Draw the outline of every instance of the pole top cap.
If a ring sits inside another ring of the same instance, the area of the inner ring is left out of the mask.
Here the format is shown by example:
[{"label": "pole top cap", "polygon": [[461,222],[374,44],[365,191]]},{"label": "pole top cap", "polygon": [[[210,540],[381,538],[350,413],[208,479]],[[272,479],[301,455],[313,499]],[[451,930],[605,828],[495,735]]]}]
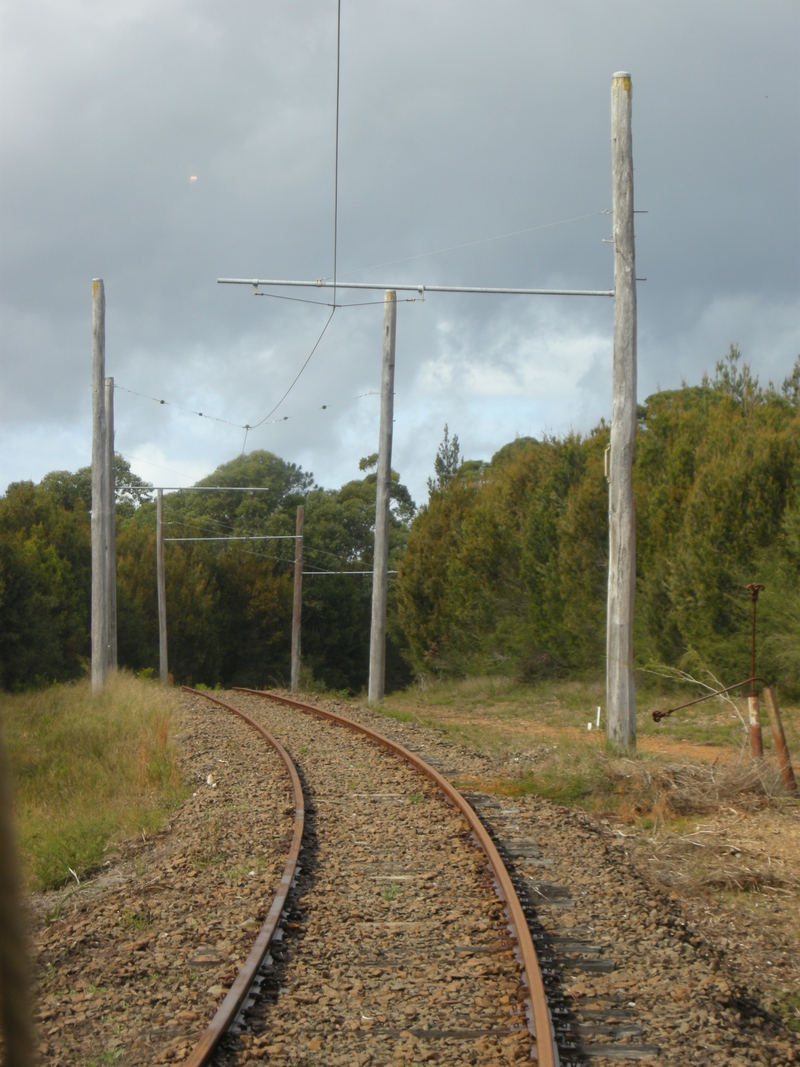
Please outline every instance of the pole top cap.
[{"label": "pole top cap", "polygon": [[620,78],[630,78],[631,76],[629,72],[625,71],[619,71],[614,73],[612,77],[615,79]]}]

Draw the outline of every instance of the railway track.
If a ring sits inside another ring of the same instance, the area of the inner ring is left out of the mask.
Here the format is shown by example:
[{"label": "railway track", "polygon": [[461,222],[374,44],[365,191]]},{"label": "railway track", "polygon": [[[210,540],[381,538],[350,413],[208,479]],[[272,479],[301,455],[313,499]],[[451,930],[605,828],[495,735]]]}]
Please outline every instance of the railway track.
[{"label": "railway track", "polygon": [[244,964],[238,973],[223,1001],[185,1062],[187,1067],[202,1067],[209,1062],[219,1041],[235,1022],[238,1014],[247,1001],[266,958],[270,946],[279,928],[279,924],[296,871],[301,847],[305,822],[305,806],[302,786],[294,764],[283,746],[262,726],[238,709],[214,698],[207,698],[237,715],[256,731],[277,753],[289,777],[294,808],[294,826],[285,865],[272,903]]},{"label": "railway track", "polygon": [[[628,859],[626,839],[591,819],[533,796],[507,798],[479,790],[503,771],[490,757],[462,749],[424,727],[385,719],[363,708],[346,708],[360,734],[319,708],[307,709],[241,691],[224,698],[278,740],[277,746],[203,694],[182,693],[182,732],[176,749],[183,779],[195,782],[194,790],[159,833],[123,843],[107,865],[86,882],[36,900],[40,1054],[43,1067],[212,1063],[217,1067],[324,1067],[436,1063],[456,1067],[510,1064],[549,1054],[562,1066],[612,1067],[622,1060],[666,1067],[708,1064],[714,1067],[781,1067],[800,1060],[798,1044],[748,989],[735,983],[721,953],[686,923],[682,905],[640,874]],[[556,1049],[544,1046],[523,968],[522,938],[512,936],[511,924],[533,941],[555,1031]],[[519,901],[515,908],[497,897],[496,880],[479,845],[479,820],[503,860]],[[403,748],[403,759],[377,744],[365,726],[387,731]],[[457,809],[448,778],[472,782],[466,811]],[[293,871],[286,861],[298,842],[303,820],[303,846]],[[296,782],[279,746],[294,758]],[[342,702],[325,701],[324,707],[338,713]]]},{"label": "railway track", "polygon": [[[282,1060],[292,1049],[312,1063],[355,1064],[440,1060],[449,1064],[497,1064],[534,1057],[544,1067],[558,1063],[541,972],[522,906],[498,850],[473,809],[448,781],[418,755],[366,727],[319,708],[267,694],[239,690],[236,708],[203,693],[204,697],[240,714],[245,700],[251,723],[264,708],[264,697],[274,702],[271,723],[296,757],[305,788],[306,836],[293,904],[282,927],[263,929],[243,971],[186,1065],[194,1067],[210,1062],[211,1050],[235,1020],[234,1032],[222,1041],[214,1062],[235,1064],[252,1053]],[[265,957],[267,947],[277,932],[280,948]],[[247,997],[255,978],[259,995]]]}]

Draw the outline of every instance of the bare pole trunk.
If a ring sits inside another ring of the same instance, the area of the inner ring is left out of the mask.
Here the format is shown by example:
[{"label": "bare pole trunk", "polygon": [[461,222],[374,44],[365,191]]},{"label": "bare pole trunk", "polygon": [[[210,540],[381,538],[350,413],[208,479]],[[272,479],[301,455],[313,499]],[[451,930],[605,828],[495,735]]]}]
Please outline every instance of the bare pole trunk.
[{"label": "bare pole trunk", "polygon": [[368,697],[369,703],[382,703],[384,696],[385,678],[386,626],[388,582],[388,546],[394,387],[396,320],[397,301],[395,291],[385,291],[384,311],[380,425],[376,491],[376,507],[372,604]]},{"label": "bare pole trunk", "polygon": [[157,491],[156,532],[156,556],[159,644],[159,675],[161,683],[165,686],[169,684],[168,670],[166,597],[164,557],[163,512],[163,491],[160,487]]},{"label": "bare pole trunk", "polygon": [[637,369],[637,329],[631,107],[631,79],[628,73],[618,72],[612,78],[612,166],[615,302],[614,309],[613,400],[609,468],[609,562],[607,620],[607,737],[614,744],[636,747],[635,692],[633,670],[633,623],[636,563],[635,548],[635,520],[632,481],[632,470],[636,423]]},{"label": "bare pole trunk", "polygon": [[107,552],[107,573],[106,577],[108,606],[107,610],[108,626],[108,667],[110,671],[116,671],[118,664],[117,633],[116,573],[115,488],[114,447],[114,377],[106,377],[104,381],[105,392],[106,440],[106,466],[107,490],[105,516]]},{"label": "bare pole trunk", "polygon": [[302,583],[303,556],[304,516],[304,505],[297,506],[296,523],[295,554],[293,599],[291,662],[291,677],[290,686],[293,693],[298,692],[300,666],[301,646]]},{"label": "bare pole trunk", "polygon": [[0,855],[2,859],[0,866],[0,1032],[4,1040],[6,1058],[4,1062],[10,1067],[32,1067],[37,1061],[36,1050],[38,1044],[32,1018],[32,998],[30,956],[27,923],[27,910],[25,906],[14,823],[11,770],[0,732]]},{"label": "bare pole trunk", "polygon": [[108,551],[106,517],[108,486],[106,453],[105,378],[105,301],[103,280],[95,278],[92,283],[92,448],[91,469],[92,491],[91,530],[92,565],[91,628],[91,680],[93,692],[98,692],[106,683],[108,671],[109,628],[108,623],[107,557]]}]

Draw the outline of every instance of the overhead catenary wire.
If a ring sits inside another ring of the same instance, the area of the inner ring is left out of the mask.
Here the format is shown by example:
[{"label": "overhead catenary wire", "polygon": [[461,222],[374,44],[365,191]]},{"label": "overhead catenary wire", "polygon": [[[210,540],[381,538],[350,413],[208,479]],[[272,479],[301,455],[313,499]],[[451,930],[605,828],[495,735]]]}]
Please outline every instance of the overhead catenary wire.
[{"label": "overhead catenary wire", "polygon": [[[379,304],[383,306],[384,300],[379,300],[361,301],[344,303],[338,302],[314,300],[305,298],[292,297],[284,294],[266,293],[259,290],[255,285],[253,295],[257,297],[268,297],[272,299],[311,304],[318,306],[340,309],[345,308],[371,306]],[[424,303],[424,294],[421,298],[408,298],[398,301],[398,303],[409,302],[407,303],[416,302],[421,299]]]},{"label": "overhead catenary wire", "polygon": [[213,421],[218,422],[237,428],[243,429],[244,425],[235,422],[186,407],[171,401],[147,394],[142,393],[125,386],[115,383],[115,389],[124,391],[130,394],[143,398],[154,401],[162,406],[169,406]]},{"label": "overhead catenary wire", "polygon": [[356,273],[360,273],[390,265],[396,265],[453,251],[546,229],[573,222],[610,214],[610,209],[602,210],[551,222],[474,240],[398,259],[378,263],[344,272],[340,277],[348,277]]},{"label": "overhead catenary wire", "polygon": [[[232,536],[228,535],[224,536],[219,535],[198,537],[163,537],[164,541],[178,542],[201,541],[213,542],[270,540],[275,539],[296,539],[298,535],[266,535],[245,534]],[[183,520],[171,520],[162,524],[166,526],[181,526],[204,533],[208,533],[208,524],[232,531],[235,527],[212,518],[204,517],[204,525],[199,525]],[[339,562],[340,558],[337,554],[329,551],[304,545],[304,554],[313,556],[324,555]],[[311,572],[317,574],[357,573],[361,574],[373,572],[367,572],[348,570],[318,570]],[[293,564],[294,560],[258,553],[247,553],[252,555]]]},{"label": "overhead catenary wire", "polygon": [[276,540],[292,539],[297,540],[296,535],[219,535],[217,536],[169,537],[162,538],[164,541],[179,542],[193,542],[197,541],[206,542],[253,541]]},{"label": "overhead catenary wire", "polygon": [[[325,570],[323,571],[303,571],[303,576],[338,575],[365,575],[374,576],[374,570]],[[389,575],[395,575],[399,572],[395,570],[390,570],[386,572]]]},{"label": "overhead catenary wire", "polygon": [[[158,397],[153,395],[137,391],[121,385],[115,385],[115,387],[135,396],[152,401],[161,406],[171,407],[197,415],[247,432],[264,424],[268,416],[257,424],[238,423],[215,416],[204,413]],[[316,406],[313,410],[318,411],[325,410],[366,397],[379,395],[379,391],[373,390],[368,391],[343,401],[335,401]],[[162,467],[147,460],[128,456],[117,453],[130,461],[143,463],[153,466],[157,469],[164,470],[174,473],[181,473],[171,469]],[[299,412],[291,415],[285,415],[271,421],[271,425],[275,425],[301,417],[303,413]],[[379,303],[379,301],[370,301],[366,303]],[[263,296],[272,294],[259,294]],[[357,306],[355,305],[343,305],[347,306]]]},{"label": "overhead catenary wire", "polygon": [[[251,556],[255,558],[270,560],[283,563],[293,567],[295,564],[295,560],[291,558],[279,557],[272,554],[249,550],[242,547],[238,547],[238,551],[242,554]],[[318,570],[311,571],[303,571],[303,575],[317,576],[349,574],[360,575],[373,574],[373,570],[365,571],[346,570],[342,571]],[[389,574],[393,575],[398,572],[390,570]]]},{"label": "overhead catenary wire", "polygon": [[249,431],[263,425],[280,406],[291,392],[308,365],[324,336],[336,311],[336,285],[338,246],[338,181],[339,159],[339,136],[341,41],[341,0],[337,0],[337,26],[336,71],[334,157],[334,209],[333,260],[334,298],[330,313],[311,351],[287,389],[270,411],[258,422],[246,427],[242,451],[243,453]]}]

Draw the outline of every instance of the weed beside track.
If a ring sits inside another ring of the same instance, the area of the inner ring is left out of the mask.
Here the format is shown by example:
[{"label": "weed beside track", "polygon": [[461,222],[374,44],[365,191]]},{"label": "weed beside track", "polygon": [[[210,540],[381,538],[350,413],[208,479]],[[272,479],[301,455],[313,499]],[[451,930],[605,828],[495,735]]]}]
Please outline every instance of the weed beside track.
[{"label": "weed beside track", "polygon": [[88,680],[18,695],[0,694],[0,713],[4,722],[6,742],[14,776],[15,802],[22,860],[29,887],[33,890],[54,888],[69,882],[78,883],[98,862],[111,842],[137,834],[155,832],[186,791],[174,758],[175,705],[169,694],[159,687],[120,670],[100,694],[93,694]]}]

